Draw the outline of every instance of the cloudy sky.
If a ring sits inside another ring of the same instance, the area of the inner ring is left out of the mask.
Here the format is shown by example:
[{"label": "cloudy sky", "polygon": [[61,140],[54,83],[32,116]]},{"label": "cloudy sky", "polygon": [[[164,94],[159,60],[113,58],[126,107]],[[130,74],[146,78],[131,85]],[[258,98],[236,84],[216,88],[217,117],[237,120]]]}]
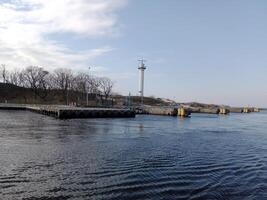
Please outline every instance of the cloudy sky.
[{"label": "cloudy sky", "polygon": [[145,84],[145,94],[175,99],[179,101],[196,101],[221,104],[267,106],[267,11],[267,2],[263,0],[237,0],[233,1],[217,0],[105,0],[0,0],[0,63],[6,64],[9,69],[20,68],[31,65],[39,65],[52,70],[57,67],[71,68],[77,71],[86,71],[90,65],[92,74],[111,77],[116,83],[116,91],[123,94],[131,93],[137,95],[138,87],[137,58],[144,57],[148,59]]}]

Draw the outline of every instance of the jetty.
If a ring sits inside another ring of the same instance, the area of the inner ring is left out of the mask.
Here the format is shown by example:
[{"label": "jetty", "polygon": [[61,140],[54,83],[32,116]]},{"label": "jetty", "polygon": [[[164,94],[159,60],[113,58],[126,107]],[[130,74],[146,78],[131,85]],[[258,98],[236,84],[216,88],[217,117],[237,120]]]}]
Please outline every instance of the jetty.
[{"label": "jetty", "polygon": [[135,117],[135,111],[128,109],[106,108],[94,108],[80,107],[76,107],[60,105],[31,105],[11,104],[0,104],[0,109],[3,110],[26,110],[53,117],[60,119],[65,119],[86,118],[130,118]]},{"label": "jetty", "polygon": [[151,106],[145,105],[143,109],[144,110],[144,114],[157,115],[162,115],[173,116],[177,116],[177,109],[176,109],[172,107],[156,106]]},{"label": "jetty", "polygon": [[205,107],[200,107],[180,106],[173,107],[171,106],[151,106],[145,105],[143,108],[142,112],[135,112],[141,114],[158,115],[173,116],[186,117],[190,117],[192,112],[193,113],[206,114],[227,115],[231,113],[246,113],[255,112],[259,112],[261,111],[257,108],[245,108],[247,107],[242,108],[236,107],[216,106],[208,108],[209,107],[203,108]]},{"label": "jetty", "polygon": [[230,108],[230,112],[235,113],[249,113],[256,112],[260,112],[260,109],[255,107],[250,107],[238,108],[232,107],[234,108]]},{"label": "jetty", "polygon": [[175,107],[157,106],[150,106],[146,105],[145,107],[144,105],[144,114],[155,115],[175,116],[182,117],[190,117],[191,113],[191,111],[182,107]]},{"label": "jetty", "polygon": [[130,109],[128,108],[105,108],[83,107],[78,107],[62,105],[40,105],[18,104],[12,104],[2,103],[0,106],[0,110],[26,110],[53,117],[60,119],[88,118],[132,118],[136,116],[136,114],[160,115],[171,116],[186,117],[190,117],[192,113],[215,114],[226,115],[230,113],[241,113],[260,112],[260,109],[256,108],[248,108],[226,107],[203,108],[195,107],[186,107],[180,106],[176,107],[172,106],[151,106],[145,105],[141,108],[138,107]]}]

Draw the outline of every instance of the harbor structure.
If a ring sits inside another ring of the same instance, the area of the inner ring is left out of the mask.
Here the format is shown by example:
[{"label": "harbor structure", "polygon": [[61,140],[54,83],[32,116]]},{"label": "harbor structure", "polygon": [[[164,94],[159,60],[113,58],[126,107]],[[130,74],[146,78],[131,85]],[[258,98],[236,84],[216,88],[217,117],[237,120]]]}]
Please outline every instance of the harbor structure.
[{"label": "harbor structure", "polygon": [[182,117],[190,117],[191,113],[192,112],[188,109],[183,108],[185,107],[181,107],[177,109],[177,116]]},{"label": "harbor structure", "polygon": [[226,115],[230,113],[230,110],[225,108],[220,108],[219,110],[219,114],[224,115]]},{"label": "harbor structure", "polygon": [[243,108],[243,113],[250,113],[251,111],[252,110],[248,107],[244,107],[246,108]]},{"label": "harbor structure", "polygon": [[127,109],[105,108],[90,108],[76,107],[60,105],[32,105],[10,104],[0,104],[0,110],[25,110],[34,112],[45,115],[51,116],[60,119],[65,119],[86,118],[130,118],[135,117],[135,113],[133,110]]},{"label": "harbor structure", "polygon": [[254,109],[253,107],[253,112],[260,112],[260,109],[255,107]]},{"label": "harbor structure", "polygon": [[145,114],[154,115],[173,116],[177,116],[177,109],[173,107],[156,106],[150,106],[146,105],[143,107],[143,111]]}]

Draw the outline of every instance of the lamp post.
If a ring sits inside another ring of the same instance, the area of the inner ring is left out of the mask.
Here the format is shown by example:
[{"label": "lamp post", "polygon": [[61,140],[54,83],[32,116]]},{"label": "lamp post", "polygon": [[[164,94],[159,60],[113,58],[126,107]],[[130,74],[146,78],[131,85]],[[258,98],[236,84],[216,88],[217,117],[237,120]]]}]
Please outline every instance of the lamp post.
[{"label": "lamp post", "polygon": [[[86,96],[87,108],[89,105],[89,93],[88,89],[89,89],[87,85],[87,89],[86,93],[87,92]],[[90,71],[91,67],[89,66],[88,68],[89,72],[89,76],[90,76]],[[89,77],[89,78],[90,78],[90,77]]]}]

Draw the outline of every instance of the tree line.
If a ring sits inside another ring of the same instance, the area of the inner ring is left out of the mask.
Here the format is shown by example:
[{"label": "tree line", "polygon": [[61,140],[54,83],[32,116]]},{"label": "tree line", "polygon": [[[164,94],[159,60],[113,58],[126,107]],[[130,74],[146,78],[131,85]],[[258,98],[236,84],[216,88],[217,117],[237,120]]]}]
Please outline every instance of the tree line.
[{"label": "tree line", "polygon": [[21,69],[7,70],[6,65],[2,64],[0,67],[0,73],[1,79],[0,79],[3,83],[7,83],[15,85],[20,87],[27,88],[31,89],[36,99],[38,97],[45,100],[47,96],[51,90],[60,90],[63,94],[66,103],[68,104],[68,96],[70,91],[74,92],[78,92],[84,94],[94,94],[96,98],[107,99],[111,96],[114,84],[112,80],[106,77],[101,77],[93,76],[88,73],[84,72],[78,72],[76,73],[71,70],[72,69],[58,68],[52,71],[49,71],[42,67],[36,66],[31,66]]}]

